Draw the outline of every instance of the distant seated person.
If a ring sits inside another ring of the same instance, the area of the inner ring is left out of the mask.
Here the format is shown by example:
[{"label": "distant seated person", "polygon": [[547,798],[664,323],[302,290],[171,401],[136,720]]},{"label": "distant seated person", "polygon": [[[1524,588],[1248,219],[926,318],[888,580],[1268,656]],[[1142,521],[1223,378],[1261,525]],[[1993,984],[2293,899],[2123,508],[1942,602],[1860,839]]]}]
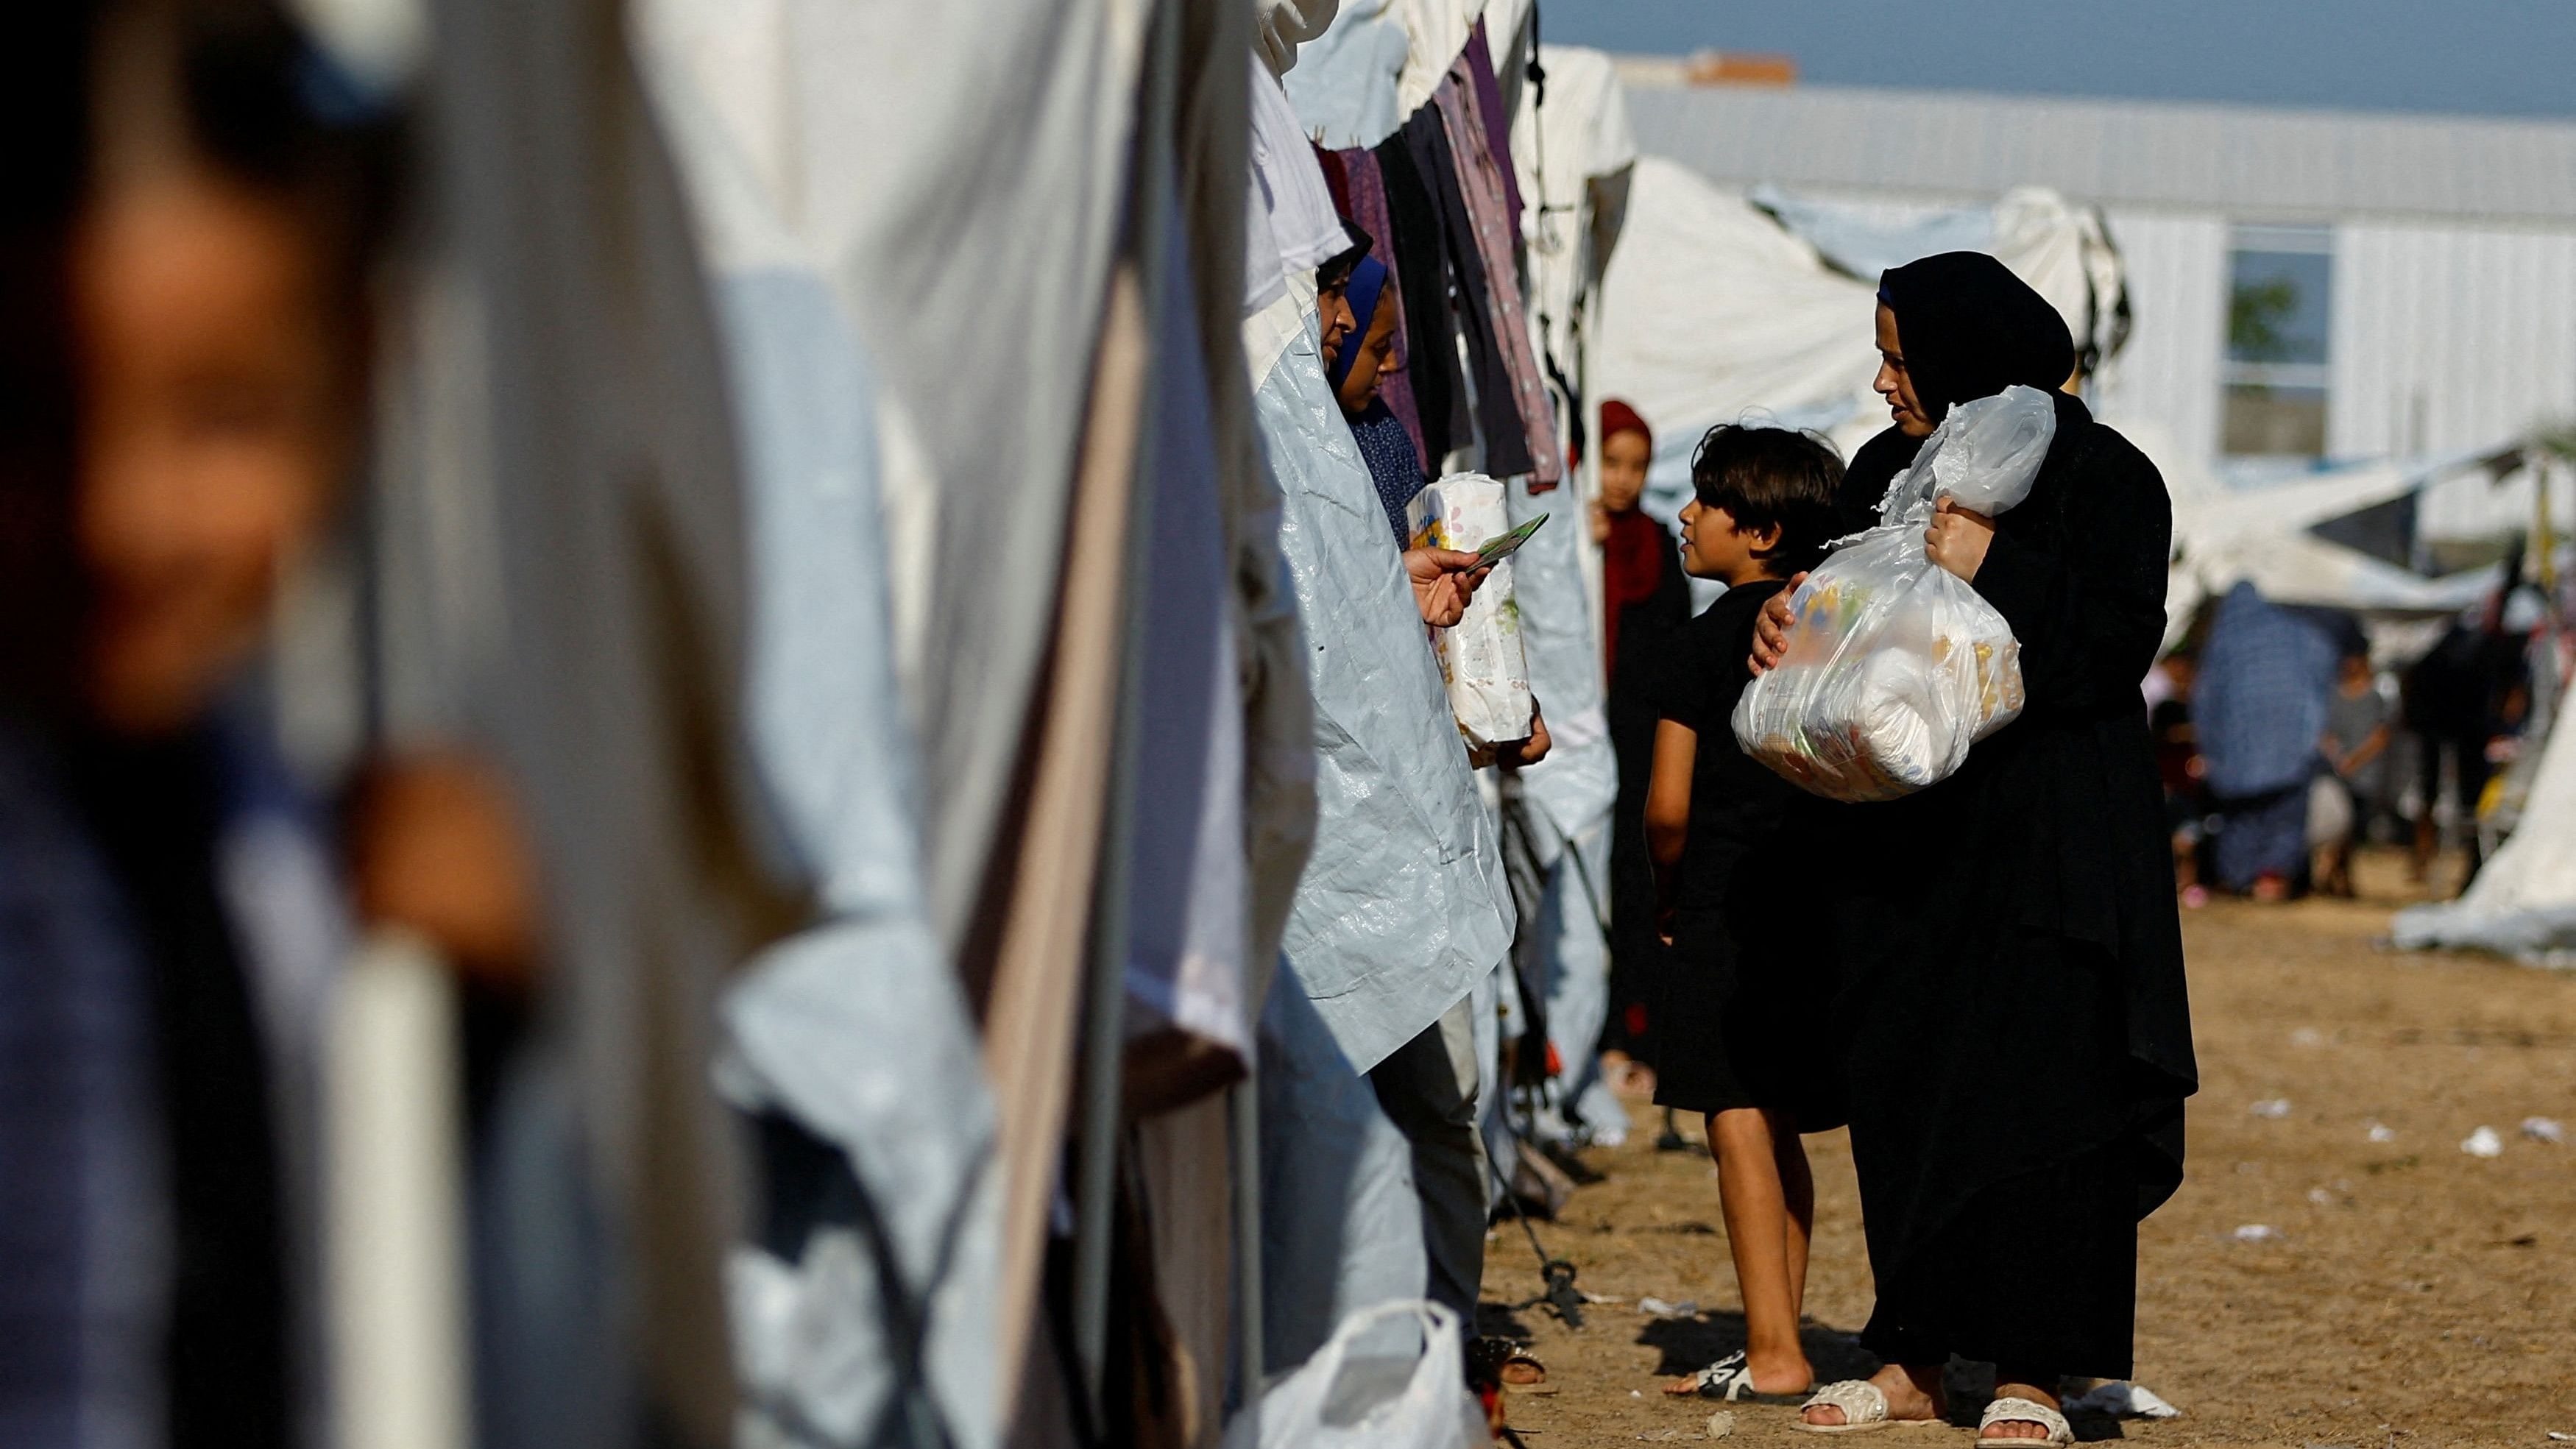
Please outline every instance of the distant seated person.
[{"label": "distant seated person", "polygon": [[2355,843],[2374,806],[2384,798],[2392,710],[2378,689],[2365,646],[2348,648],[2339,662],[2336,690],[2328,702],[2326,728],[2319,742],[2319,752],[2329,770],[2312,785],[2309,826],[2316,887],[2321,893],[2348,898],[2354,895],[2351,868]]}]

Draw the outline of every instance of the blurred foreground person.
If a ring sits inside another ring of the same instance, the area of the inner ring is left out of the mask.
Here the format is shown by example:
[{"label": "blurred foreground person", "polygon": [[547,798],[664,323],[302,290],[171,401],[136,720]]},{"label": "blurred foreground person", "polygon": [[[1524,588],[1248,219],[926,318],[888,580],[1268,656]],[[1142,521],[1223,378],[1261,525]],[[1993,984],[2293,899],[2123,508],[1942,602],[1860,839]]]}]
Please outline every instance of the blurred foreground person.
[{"label": "blurred foreground person", "polygon": [[340,930],[326,857],[241,683],[266,633],[279,585],[321,526],[358,443],[377,139],[329,68],[271,9],[253,3],[58,7],[19,29],[7,64],[12,143],[6,185],[5,417],[0,417],[0,573],[13,633],[0,686],[0,1292],[0,1443],[15,1445],[288,1445],[316,1421],[314,1051]]}]

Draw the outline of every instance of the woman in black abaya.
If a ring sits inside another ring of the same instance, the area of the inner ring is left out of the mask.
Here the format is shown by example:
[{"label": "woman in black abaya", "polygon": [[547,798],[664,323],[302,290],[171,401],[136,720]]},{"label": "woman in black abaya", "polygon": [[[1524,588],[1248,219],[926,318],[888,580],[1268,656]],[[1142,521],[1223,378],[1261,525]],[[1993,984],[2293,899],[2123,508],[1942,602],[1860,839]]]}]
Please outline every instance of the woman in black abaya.
[{"label": "woman in black abaya", "polygon": [[[2060,392],[2054,441],[2028,500],[1993,521],[1945,505],[1927,534],[1932,561],[1972,583],[2019,639],[2028,700],[2023,716],[1978,745],[1957,775],[1906,799],[1833,810],[1844,842],[1830,927],[1847,991],[1815,1045],[1838,1056],[1848,1081],[1852,1141],[1878,1301],[1862,1340],[1889,1364],[1874,1379],[1829,1385],[1805,1409],[1799,1428],[1832,1433],[1942,1416],[1941,1368],[1952,1355],[1997,1364],[1998,1393],[1980,1432],[1989,1441],[2064,1441],[2055,1393],[2062,1376],[2129,1376],[2139,1221],[2181,1181],[2181,1102],[2195,1087],[2178,920],[2141,684],[2162,636],[2171,508],[2157,470],[2134,446]],[[1888,271],[1879,296],[1879,382],[1895,423],[1856,454],[1845,491],[1846,526],[1873,524],[1876,499],[1952,405],[2021,384],[2054,392],[2073,372],[2073,345],[2055,309],[1989,256],[1954,252]],[[1784,592],[1766,618],[1754,666],[1776,660],[1788,624]]]}]

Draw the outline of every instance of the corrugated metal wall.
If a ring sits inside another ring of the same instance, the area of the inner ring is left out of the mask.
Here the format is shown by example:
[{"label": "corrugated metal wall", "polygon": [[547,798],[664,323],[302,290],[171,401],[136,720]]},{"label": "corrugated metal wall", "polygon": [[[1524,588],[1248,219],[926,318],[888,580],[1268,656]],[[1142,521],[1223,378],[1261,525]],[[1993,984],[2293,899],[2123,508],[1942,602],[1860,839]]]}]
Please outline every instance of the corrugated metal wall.
[{"label": "corrugated metal wall", "polygon": [[2220,368],[2224,353],[2228,276],[2228,222],[2220,216],[2110,210],[2105,216],[2111,239],[2122,255],[2135,322],[2129,342],[2105,370],[2095,397],[2106,420],[2116,424],[2160,424],[2178,453],[2206,464],[2218,447]]},{"label": "corrugated metal wall", "polygon": [[2442,455],[2510,443],[2539,421],[2576,419],[2576,235],[2538,230],[2481,230],[2453,225],[2350,222],[2336,227],[2328,449],[2338,457]]}]

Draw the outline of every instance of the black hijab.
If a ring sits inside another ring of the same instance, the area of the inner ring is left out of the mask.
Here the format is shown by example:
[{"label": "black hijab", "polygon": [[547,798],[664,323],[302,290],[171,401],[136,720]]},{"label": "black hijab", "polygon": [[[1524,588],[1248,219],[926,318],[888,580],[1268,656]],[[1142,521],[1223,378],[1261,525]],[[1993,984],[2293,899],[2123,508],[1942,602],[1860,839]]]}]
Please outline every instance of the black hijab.
[{"label": "black hijab", "polygon": [[[2070,332],[2056,308],[1991,255],[1964,250],[1927,257],[1883,272],[1878,297],[1895,316],[1900,346],[1919,401],[1936,424],[1957,403],[1992,395],[2015,383],[2054,393],[2074,370],[2075,354]],[[1912,461],[1921,443],[1892,427],[1873,437],[1854,455],[1836,501],[1843,529],[1854,533],[1877,523],[1876,509],[1890,480]]]},{"label": "black hijab", "polygon": [[2074,370],[2075,354],[2070,332],[2054,306],[1997,260],[1984,253],[1962,251],[1931,256],[1883,272],[1878,296],[1895,315],[1900,343],[1917,396],[1937,423],[1954,404],[1998,393],[2009,385],[2022,384],[2053,393]]}]

